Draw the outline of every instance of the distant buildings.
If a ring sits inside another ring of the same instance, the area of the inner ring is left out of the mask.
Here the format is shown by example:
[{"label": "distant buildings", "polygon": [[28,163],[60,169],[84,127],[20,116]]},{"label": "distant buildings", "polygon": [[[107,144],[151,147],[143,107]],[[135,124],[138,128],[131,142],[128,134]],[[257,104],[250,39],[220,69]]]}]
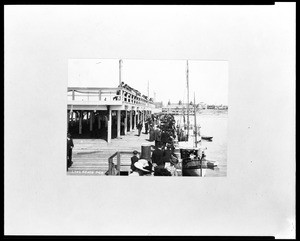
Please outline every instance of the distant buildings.
[{"label": "distant buildings", "polygon": [[[183,102],[175,103],[170,103],[170,102],[166,105],[161,107],[163,113],[175,114],[183,114],[187,113],[187,103],[181,103]],[[196,111],[207,110],[227,110],[229,106],[225,105],[209,105],[203,102],[199,102],[196,107]],[[189,108],[189,112],[190,114],[194,114],[194,107],[193,103],[190,103]]]},{"label": "distant buildings", "polygon": [[163,106],[163,102],[154,102],[155,108],[162,108]]},{"label": "distant buildings", "polygon": [[[176,104],[170,103],[169,105],[162,107],[162,111],[163,113],[176,114],[174,115],[179,114],[183,114],[187,112],[187,104]],[[194,106],[190,105],[190,112],[191,114],[194,113],[194,109],[192,107]]]},{"label": "distant buildings", "polygon": [[226,105],[207,105],[207,109],[223,110],[228,110],[228,106]]}]

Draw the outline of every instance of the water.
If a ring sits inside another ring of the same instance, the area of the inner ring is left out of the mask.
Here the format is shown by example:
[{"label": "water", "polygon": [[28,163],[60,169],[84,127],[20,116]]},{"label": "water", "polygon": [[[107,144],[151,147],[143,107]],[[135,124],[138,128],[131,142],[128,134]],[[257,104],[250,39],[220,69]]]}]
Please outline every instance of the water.
[{"label": "water", "polygon": [[[227,129],[228,111],[209,111],[207,112],[203,112],[197,115],[197,125],[201,125],[200,131],[201,135],[213,136],[213,141],[211,142],[203,140],[202,139],[202,143],[197,147],[205,147],[208,149],[204,152],[206,153],[206,157],[208,161],[218,161],[218,167],[214,168],[214,170],[208,169],[206,171],[206,177],[223,177],[227,175]],[[194,116],[190,116],[190,124],[194,124]],[[179,116],[175,116],[175,119],[181,121],[183,124],[183,119]]]}]

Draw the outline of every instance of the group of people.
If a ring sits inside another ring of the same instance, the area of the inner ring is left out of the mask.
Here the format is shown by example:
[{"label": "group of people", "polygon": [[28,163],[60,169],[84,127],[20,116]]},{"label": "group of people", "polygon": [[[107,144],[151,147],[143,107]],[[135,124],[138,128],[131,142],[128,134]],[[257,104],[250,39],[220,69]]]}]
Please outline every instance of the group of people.
[{"label": "group of people", "polygon": [[120,82],[122,83],[117,87],[121,87],[129,91],[131,91],[135,92],[136,95],[139,96],[142,94],[137,90],[127,84],[123,83],[125,82]]},{"label": "group of people", "polygon": [[151,156],[151,160],[142,159],[138,157],[138,152],[135,150],[131,159],[131,174],[128,176],[144,176],[148,175],[161,176],[176,176],[177,174],[176,170],[176,166],[179,162],[177,158],[173,153],[172,146],[170,143],[165,146],[161,147],[156,147]]},{"label": "group of people", "polygon": [[[148,134],[149,130],[149,128],[151,129],[154,125],[154,120],[153,115],[151,116],[147,116],[144,125],[145,123],[145,132],[143,133]],[[139,121],[137,125],[138,133],[138,135],[139,137],[143,128],[143,122],[141,121]],[[154,140],[150,140],[151,138],[148,139],[151,141],[152,141]]]},{"label": "group of people", "polygon": [[[176,136],[175,120],[173,119],[165,119],[164,115],[161,119],[157,120],[154,123],[153,118],[148,120],[149,126],[149,141],[155,141],[155,145],[156,147],[161,146],[166,146],[167,143],[172,144]],[[173,118],[172,116],[168,116],[168,118]]]},{"label": "group of people", "polygon": [[135,150],[133,151],[133,155],[131,158],[131,174],[130,172],[129,176],[144,176],[151,175],[152,171],[152,164],[151,162],[146,160],[147,159],[142,159],[137,156],[138,152]]},{"label": "group of people", "polygon": [[[123,82],[121,82],[118,86],[119,88],[123,88],[129,91],[130,92],[134,92],[135,94],[136,95],[132,95],[126,92],[124,93],[125,101],[127,101],[127,98],[133,98],[133,99],[135,102],[140,95],[141,97],[141,92],[135,89],[127,84],[126,84]],[[120,96],[121,92],[119,89],[116,94],[118,95],[114,97],[113,100],[120,100]],[[149,99],[150,102],[153,102],[153,99],[148,97],[149,96],[143,95],[142,96],[143,98],[147,100]]]}]

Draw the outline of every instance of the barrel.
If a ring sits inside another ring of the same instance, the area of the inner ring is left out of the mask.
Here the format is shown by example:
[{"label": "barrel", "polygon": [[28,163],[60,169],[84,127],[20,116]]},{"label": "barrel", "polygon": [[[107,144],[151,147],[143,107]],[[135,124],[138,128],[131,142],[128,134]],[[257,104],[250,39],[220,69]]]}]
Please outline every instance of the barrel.
[{"label": "barrel", "polygon": [[140,158],[143,159],[147,159],[145,160],[151,161],[151,144],[145,143],[146,144],[142,144],[141,147],[141,154]]}]

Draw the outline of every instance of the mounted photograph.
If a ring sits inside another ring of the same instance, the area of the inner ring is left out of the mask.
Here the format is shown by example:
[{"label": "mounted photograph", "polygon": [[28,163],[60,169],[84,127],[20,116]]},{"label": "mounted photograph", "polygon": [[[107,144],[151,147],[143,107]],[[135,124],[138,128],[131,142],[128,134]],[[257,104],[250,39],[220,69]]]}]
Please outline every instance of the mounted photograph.
[{"label": "mounted photograph", "polygon": [[155,60],[133,59],[102,59],[68,59],[67,120],[66,132],[67,140],[66,171],[67,175],[125,176],[132,177],[138,176],[201,177],[227,177],[227,137],[228,105],[228,61],[222,60]]}]

